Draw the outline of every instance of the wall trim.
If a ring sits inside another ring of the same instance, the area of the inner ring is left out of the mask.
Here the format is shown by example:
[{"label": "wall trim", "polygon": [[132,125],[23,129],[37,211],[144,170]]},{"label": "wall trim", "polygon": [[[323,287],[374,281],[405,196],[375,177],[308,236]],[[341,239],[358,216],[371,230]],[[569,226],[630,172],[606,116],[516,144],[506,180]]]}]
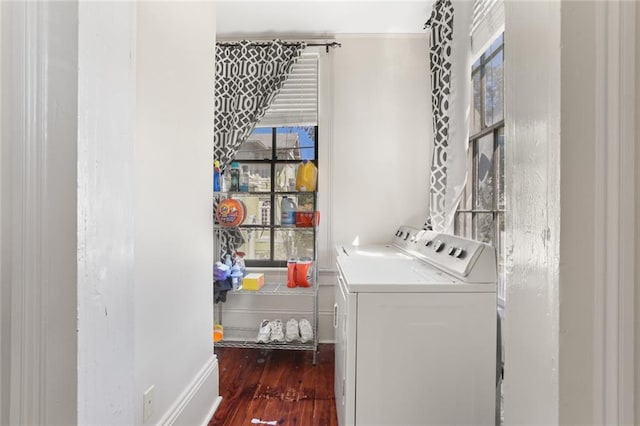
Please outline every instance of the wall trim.
[{"label": "wall trim", "polygon": [[5,87],[11,108],[5,112],[4,123],[8,125],[3,130],[7,138],[3,142],[10,152],[11,172],[11,188],[9,219],[11,232],[8,253],[11,270],[10,283],[12,304],[10,346],[9,423],[14,424],[27,424],[44,423],[46,418],[46,396],[45,392],[46,362],[45,332],[47,300],[43,298],[45,267],[47,261],[43,207],[46,202],[46,178],[45,157],[47,148],[46,115],[47,92],[46,67],[44,59],[48,53],[48,42],[44,22],[48,7],[47,3],[27,3],[10,3],[5,11],[11,24],[8,31],[14,41],[6,45],[9,54],[2,59],[11,59],[11,76],[5,76],[5,81],[11,77],[11,84]]},{"label": "wall trim", "polygon": [[635,74],[636,2],[596,2],[596,161],[595,250],[596,266],[594,312],[594,421],[599,424],[634,424],[634,275],[635,241],[628,235],[635,235]]},{"label": "wall trim", "polygon": [[[195,402],[200,399],[200,393],[214,395],[214,401],[204,398],[203,403],[207,408],[204,415],[209,417],[203,418],[201,424],[206,425],[219,405],[222,399],[219,395],[218,388],[218,362],[216,354],[211,356],[207,361],[194,378],[171,406],[158,423],[162,425],[185,424],[193,424],[192,418],[202,418],[203,407]],[[212,403],[214,407],[208,408]]]}]

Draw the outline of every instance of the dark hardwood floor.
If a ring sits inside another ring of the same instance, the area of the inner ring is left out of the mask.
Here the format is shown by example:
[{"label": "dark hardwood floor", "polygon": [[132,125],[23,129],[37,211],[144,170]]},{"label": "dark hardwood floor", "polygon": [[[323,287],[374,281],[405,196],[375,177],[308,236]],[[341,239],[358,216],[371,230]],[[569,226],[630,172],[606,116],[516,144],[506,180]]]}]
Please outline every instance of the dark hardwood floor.
[{"label": "dark hardwood floor", "polygon": [[317,365],[312,364],[313,353],[308,351],[272,350],[228,348],[215,348],[219,363],[220,393],[223,399],[208,426],[219,426],[252,425],[251,420],[255,418],[265,421],[277,421],[277,425],[330,426],[337,425],[334,394],[334,346],[330,344],[320,344],[317,356]]}]

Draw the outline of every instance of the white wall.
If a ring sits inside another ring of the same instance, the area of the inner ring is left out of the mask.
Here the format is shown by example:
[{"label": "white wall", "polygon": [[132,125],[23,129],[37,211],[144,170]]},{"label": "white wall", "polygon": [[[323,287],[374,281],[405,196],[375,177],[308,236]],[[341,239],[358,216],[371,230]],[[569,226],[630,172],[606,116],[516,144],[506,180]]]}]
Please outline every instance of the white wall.
[{"label": "white wall", "polygon": [[553,425],[558,423],[559,351],[558,289],[559,285],[560,189],[560,2],[505,2],[505,126],[507,145],[505,163],[509,165],[505,171],[507,198],[506,232],[507,236],[507,281],[504,331],[505,339],[504,420],[506,425],[527,424]]},{"label": "white wall", "polygon": [[133,240],[134,168],[135,120],[135,6],[130,3],[83,2],[79,4],[77,56],[79,61],[78,88],[78,269],[78,391],[77,398],[79,424],[132,424],[134,417],[134,354],[134,319]]},{"label": "white wall", "polygon": [[342,36],[335,37],[343,44],[334,54],[333,84],[334,88],[333,112],[332,175],[331,192],[333,235],[335,243],[350,244],[357,235],[363,244],[387,242],[400,224],[424,225],[428,212],[429,182],[428,178],[431,161],[431,131],[430,92],[427,37],[421,36]]},{"label": "white wall", "polygon": [[[213,84],[215,29],[214,3],[158,2],[140,2],[137,7],[137,85],[135,171],[135,393],[135,424],[142,424],[142,393],[151,386],[155,386],[154,414],[149,423],[172,422],[191,424],[206,422],[218,394],[216,364],[212,348],[212,271],[213,251],[211,190],[213,146]],[[191,401],[188,411],[181,412],[181,404]]]}]

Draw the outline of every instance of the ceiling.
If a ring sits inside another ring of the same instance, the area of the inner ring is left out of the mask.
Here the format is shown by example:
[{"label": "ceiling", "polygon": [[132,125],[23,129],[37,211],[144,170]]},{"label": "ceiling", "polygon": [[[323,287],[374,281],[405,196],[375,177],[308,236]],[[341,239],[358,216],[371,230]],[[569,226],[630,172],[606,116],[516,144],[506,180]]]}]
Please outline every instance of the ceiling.
[{"label": "ceiling", "polygon": [[319,36],[337,34],[424,34],[423,25],[430,15],[433,0],[399,0],[393,1],[371,0],[324,1],[320,0],[284,1],[252,0],[218,0],[216,8],[216,30],[218,38],[233,38],[245,35],[294,35]]}]

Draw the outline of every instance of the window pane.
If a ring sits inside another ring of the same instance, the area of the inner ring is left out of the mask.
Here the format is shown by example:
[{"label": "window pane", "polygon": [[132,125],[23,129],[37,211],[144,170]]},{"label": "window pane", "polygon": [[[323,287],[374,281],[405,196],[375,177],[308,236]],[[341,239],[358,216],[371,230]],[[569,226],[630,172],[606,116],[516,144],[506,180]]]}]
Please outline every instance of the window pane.
[{"label": "window pane", "polygon": [[475,213],[473,218],[474,224],[474,239],[483,242],[490,244],[493,244],[494,240],[494,232],[493,213]]},{"label": "window pane", "polygon": [[277,152],[277,159],[282,160],[315,160],[315,127],[311,126],[309,127],[285,127],[277,128],[276,146]]},{"label": "window pane", "polygon": [[487,63],[482,69],[482,77],[481,82],[483,93],[483,100],[484,108],[482,120],[483,124],[482,128],[489,126],[493,123],[493,107],[489,100],[489,92],[493,92],[493,80],[491,70],[491,64]]},{"label": "window pane", "polygon": [[465,238],[472,238],[472,213],[468,213],[458,212],[456,217],[455,228],[455,234],[461,236]]},{"label": "window pane", "polygon": [[496,159],[497,173],[498,209],[500,210],[504,210],[506,204],[505,200],[504,175],[504,158],[505,154],[504,149],[504,127],[501,127],[497,133],[497,144],[496,151],[497,161]]},{"label": "window pane", "polygon": [[240,147],[235,158],[236,161],[245,160],[271,160],[273,155],[272,152],[272,141],[273,137],[271,128],[256,128],[243,144]]},{"label": "window pane", "polygon": [[314,258],[314,230],[311,228],[295,228],[287,229],[285,228],[275,229],[275,248],[274,260],[281,261],[285,261],[291,257],[295,257],[299,258],[304,257]]},{"label": "window pane", "polygon": [[245,243],[237,249],[245,253],[245,261],[260,260],[270,260],[270,253],[271,247],[270,243],[271,237],[270,228],[242,228],[237,230],[241,233]]},{"label": "window pane", "polygon": [[276,165],[275,186],[274,190],[277,192],[295,191],[296,176],[297,168],[297,163],[277,163]]},{"label": "window pane", "polygon": [[503,96],[504,89],[503,72],[504,68],[503,55],[503,51],[499,51],[492,59],[490,65],[492,83],[491,90],[487,94],[487,101],[491,103],[493,112],[492,120],[490,124],[493,124],[503,119]]},{"label": "window pane", "polygon": [[492,210],[494,205],[493,200],[493,134],[489,134],[478,140],[476,149],[475,174],[475,182],[474,186],[476,191],[474,195],[475,203],[475,209],[482,210]]},{"label": "window pane", "polygon": [[472,98],[471,105],[473,106],[471,116],[470,131],[470,135],[473,135],[477,133],[481,130],[481,119],[482,121],[481,113],[482,103],[481,80],[481,74],[479,71],[472,75]]}]

